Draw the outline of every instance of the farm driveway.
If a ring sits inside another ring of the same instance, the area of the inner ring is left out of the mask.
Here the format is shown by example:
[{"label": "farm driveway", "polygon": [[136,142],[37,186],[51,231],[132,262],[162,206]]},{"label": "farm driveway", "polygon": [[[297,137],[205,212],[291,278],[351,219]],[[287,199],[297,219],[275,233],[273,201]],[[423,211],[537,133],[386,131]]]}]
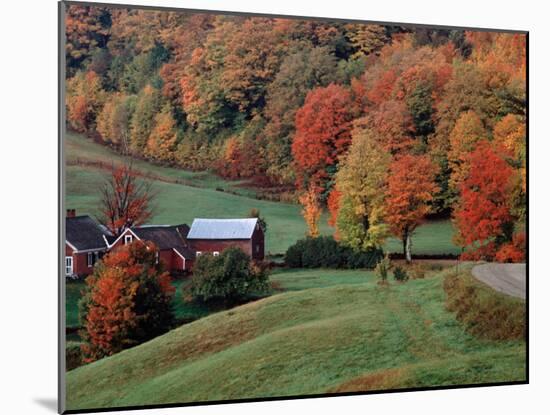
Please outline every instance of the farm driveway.
[{"label": "farm driveway", "polygon": [[473,267],[472,273],[475,278],[491,287],[495,290],[512,296],[524,299],[526,298],[526,264],[506,264],[488,263]]}]

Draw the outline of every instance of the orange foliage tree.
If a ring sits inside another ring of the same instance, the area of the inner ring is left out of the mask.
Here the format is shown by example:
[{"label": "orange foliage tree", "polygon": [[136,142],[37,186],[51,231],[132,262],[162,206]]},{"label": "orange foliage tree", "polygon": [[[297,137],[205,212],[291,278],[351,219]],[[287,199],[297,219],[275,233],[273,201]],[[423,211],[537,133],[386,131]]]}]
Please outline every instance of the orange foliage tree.
[{"label": "orange foliage tree", "polygon": [[155,258],[157,247],[151,242],[135,241],[107,254],[97,266],[94,272],[86,281],[87,287],[80,305],[81,317],[84,327],[82,332],[84,343],[82,347],[86,362],[90,362],[139,344],[165,332],[173,325],[173,315],[171,309],[171,299],[174,293],[169,274],[162,271],[162,265],[158,263]]},{"label": "orange foliage tree", "polygon": [[331,83],[328,87],[313,89],[307,96],[304,104],[296,114],[296,132],[292,145],[292,153],[295,164],[298,189],[308,188],[319,194],[326,190],[327,184],[331,176],[329,168],[335,165],[341,155],[345,153],[351,141],[350,133],[352,121],[356,114],[351,94],[347,88]]},{"label": "orange foliage tree", "polygon": [[458,230],[457,240],[462,246],[471,248],[463,257],[471,259],[493,259],[499,243],[504,242],[511,237],[508,235],[511,221],[509,193],[511,184],[512,168],[501,156],[498,146],[494,149],[488,141],[483,140],[478,143],[477,148],[468,155],[467,160],[471,168],[468,175],[460,187],[460,198],[458,207],[454,213],[454,223]]},{"label": "orange foliage tree", "polygon": [[155,196],[151,183],[139,179],[137,173],[133,168],[131,164],[113,167],[111,175],[105,182],[100,190],[101,196],[100,203],[101,221],[115,236],[119,236],[126,228],[146,223],[152,216],[153,212],[152,202]]},{"label": "orange foliage tree", "polygon": [[411,262],[412,258],[411,250],[412,246],[411,238],[415,230],[431,209],[430,203],[438,189],[435,183],[436,168],[427,156],[404,155],[394,160],[390,166],[386,201],[387,205],[385,219],[394,235],[402,240],[403,246],[403,252],[406,258],[407,262]]}]

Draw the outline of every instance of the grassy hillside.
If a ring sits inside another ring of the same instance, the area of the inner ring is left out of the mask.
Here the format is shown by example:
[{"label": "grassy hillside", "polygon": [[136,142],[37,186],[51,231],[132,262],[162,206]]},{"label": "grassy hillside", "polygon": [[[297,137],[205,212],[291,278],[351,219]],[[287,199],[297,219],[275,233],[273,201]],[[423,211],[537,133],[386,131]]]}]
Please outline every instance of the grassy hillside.
[{"label": "grassy hillside", "polygon": [[[158,224],[191,223],[195,217],[215,217],[224,218],[245,216],[252,208],[258,208],[267,220],[268,226],[266,245],[267,252],[274,254],[285,252],[288,246],[304,236],[307,227],[300,213],[300,206],[293,204],[267,201],[254,199],[254,190],[243,187],[241,182],[229,182],[209,173],[198,173],[166,167],[157,166],[137,159],[134,166],[142,172],[152,174],[156,177],[155,186],[159,193],[157,201],[157,211],[152,222]],[[107,173],[93,163],[101,162],[105,164],[122,162],[122,157],[110,149],[76,134],[67,134],[67,144],[66,205],[82,213],[97,215],[98,189]],[[458,249],[452,242],[453,229],[450,221],[439,221],[425,224],[418,229],[413,239],[413,252],[417,254],[436,254],[459,253]],[[334,231],[327,224],[327,216],[323,215],[320,222],[320,230],[322,234],[330,234]],[[391,238],[386,247],[393,252],[401,252],[401,242]],[[216,188],[226,189],[226,192],[216,191]],[[82,164],[75,165],[77,161]]]},{"label": "grassy hillside", "polygon": [[218,313],[181,327],[142,345],[69,372],[67,376],[68,409],[100,408],[104,407],[311,394],[339,391],[480,383],[485,382],[518,381],[525,379],[525,344],[521,341],[506,341],[496,342],[478,339],[466,333],[451,313],[445,310],[445,296],[442,285],[444,275],[383,287],[377,286],[370,275],[365,275],[366,282],[283,293],[227,311]]},{"label": "grassy hillside", "polygon": [[[368,282],[374,284],[373,272],[362,270],[299,270],[277,269],[270,277],[275,292],[300,290],[346,284],[355,284]],[[173,281],[176,291],[172,302],[175,316],[179,320],[189,320],[201,318],[216,311],[206,305],[186,302],[183,298],[183,290],[190,280],[185,278]],[[78,302],[81,297],[81,292],[85,287],[85,281],[70,281],[66,287],[66,307],[67,327],[78,327]]]}]

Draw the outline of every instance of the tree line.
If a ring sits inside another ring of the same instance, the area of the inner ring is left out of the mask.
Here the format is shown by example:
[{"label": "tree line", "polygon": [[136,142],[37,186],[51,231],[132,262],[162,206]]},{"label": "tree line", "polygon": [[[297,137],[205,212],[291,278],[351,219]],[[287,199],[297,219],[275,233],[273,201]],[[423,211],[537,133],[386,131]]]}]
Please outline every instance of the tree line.
[{"label": "tree line", "polygon": [[526,36],[518,34],[415,28],[306,20],[166,12],[69,5],[67,17],[67,111],[69,128],[106,142],[125,154],[195,170],[212,170],[229,179],[248,179],[257,186],[291,189],[302,205],[310,235],[317,236],[322,209],[327,208],[338,239],[354,249],[378,248],[391,233],[402,240],[404,252],[410,259],[413,231],[429,215],[452,216],[457,244],[465,248],[467,257],[517,261],[524,257],[526,201]]}]

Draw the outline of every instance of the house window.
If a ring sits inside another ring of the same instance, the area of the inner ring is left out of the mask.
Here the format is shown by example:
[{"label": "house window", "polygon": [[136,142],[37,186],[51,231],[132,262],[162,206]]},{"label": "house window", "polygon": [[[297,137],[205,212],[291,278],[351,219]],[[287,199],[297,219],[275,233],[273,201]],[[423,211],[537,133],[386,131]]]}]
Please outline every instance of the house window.
[{"label": "house window", "polygon": [[159,253],[157,250],[155,253],[155,264],[158,264],[159,262]]},{"label": "house window", "polygon": [[88,267],[92,267],[94,263],[94,254],[93,252],[89,252],[87,255],[87,265]]},{"label": "house window", "polygon": [[201,251],[197,251],[196,253],[196,257],[198,257],[203,254],[202,253]]},{"label": "house window", "polygon": [[258,245],[256,245],[256,253],[259,253],[260,251],[260,246]]},{"label": "house window", "polygon": [[219,252],[218,251],[214,251],[213,254],[213,256],[219,256]]},{"label": "house window", "polygon": [[73,274],[73,260],[72,256],[66,256],[65,261],[66,275],[70,275],[69,276]]},{"label": "house window", "polygon": [[132,243],[133,238],[132,235],[125,235],[124,240],[125,245],[127,245],[131,243]]}]

